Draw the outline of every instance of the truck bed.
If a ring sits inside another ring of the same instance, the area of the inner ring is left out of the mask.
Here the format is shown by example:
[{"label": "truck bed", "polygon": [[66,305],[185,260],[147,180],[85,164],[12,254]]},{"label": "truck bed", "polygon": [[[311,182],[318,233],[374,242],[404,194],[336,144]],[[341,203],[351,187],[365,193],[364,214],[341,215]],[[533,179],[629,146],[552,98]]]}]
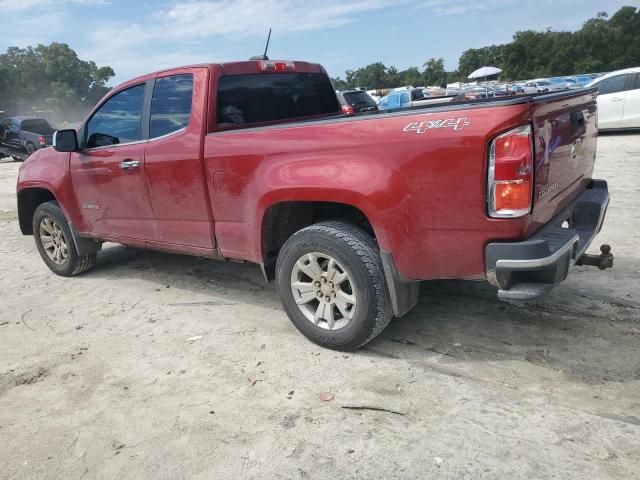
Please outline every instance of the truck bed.
[{"label": "truck bed", "polygon": [[[303,190],[308,201],[332,200],[356,206],[370,219],[383,252],[393,252],[399,272],[411,279],[462,278],[484,278],[484,247],[489,240],[519,241],[531,234],[580,189],[582,183],[567,177],[570,189],[550,203],[551,196],[534,203],[533,214],[513,219],[490,218],[487,213],[487,178],[488,144],[499,134],[520,125],[532,122],[537,112],[547,109],[550,115],[564,104],[592,102],[595,89],[568,92],[455,102],[351,116],[339,115],[315,119],[213,132],[205,137],[204,161],[207,172],[234,172],[216,175],[221,180],[210,187],[215,193],[212,200],[220,251],[224,256],[262,261],[263,247],[254,232],[260,231],[262,218],[270,204],[295,198],[297,190]],[[586,143],[590,152],[594,148],[595,138]],[[553,167],[553,175],[567,175]],[[588,135],[593,135],[590,116]],[[585,181],[589,173],[588,169],[583,174]]]}]

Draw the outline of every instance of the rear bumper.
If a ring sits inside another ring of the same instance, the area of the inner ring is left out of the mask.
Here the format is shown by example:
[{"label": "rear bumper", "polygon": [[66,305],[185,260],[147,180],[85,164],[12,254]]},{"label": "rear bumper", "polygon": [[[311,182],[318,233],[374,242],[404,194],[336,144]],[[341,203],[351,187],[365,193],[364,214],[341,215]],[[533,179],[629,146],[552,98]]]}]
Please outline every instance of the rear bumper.
[{"label": "rear bumper", "polygon": [[593,180],[590,184],[573,203],[563,210],[526,241],[513,243],[491,243],[486,246],[486,274],[489,282],[499,288],[498,297],[503,300],[529,300],[539,297],[565,279],[571,266],[579,261],[601,228],[609,202],[609,195],[606,180]]}]

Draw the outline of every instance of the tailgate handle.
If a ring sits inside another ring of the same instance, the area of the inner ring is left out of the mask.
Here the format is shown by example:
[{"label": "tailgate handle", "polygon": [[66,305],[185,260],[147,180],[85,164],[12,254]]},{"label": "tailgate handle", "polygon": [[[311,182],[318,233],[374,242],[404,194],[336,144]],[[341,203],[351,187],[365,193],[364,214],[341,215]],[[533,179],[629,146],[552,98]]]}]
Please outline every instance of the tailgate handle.
[{"label": "tailgate handle", "polygon": [[580,136],[586,132],[586,126],[585,121],[584,114],[582,110],[571,112],[570,119],[572,134],[575,137]]}]

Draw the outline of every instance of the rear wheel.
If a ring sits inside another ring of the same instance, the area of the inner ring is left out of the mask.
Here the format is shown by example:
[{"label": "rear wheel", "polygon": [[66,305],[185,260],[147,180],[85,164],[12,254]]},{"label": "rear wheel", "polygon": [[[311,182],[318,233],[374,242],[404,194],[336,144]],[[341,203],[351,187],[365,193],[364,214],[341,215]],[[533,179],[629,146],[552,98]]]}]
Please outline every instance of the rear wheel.
[{"label": "rear wheel", "polygon": [[33,219],[33,232],[38,250],[42,258],[49,268],[55,273],[62,276],[73,276],[87,271],[95,265],[97,256],[95,253],[87,255],[79,255],[77,251],[69,225],[57,202],[52,201],[39,205],[36,209]]},{"label": "rear wheel", "polygon": [[26,146],[26,150],[27,156],[29,156],[33,154],[36,150],[35,146],[31,143],[28,143]]},{"label": "rear wheel", "polygon": [[295,327],[310,340],[321,346],[338,350],[353,350],[371,341],[387,326],[392,317],[392,308],[377,245],[374,239],[358,227],[342,222],[335,221],[319,223],[302,229],[289,238],[279,254],[276,269],[277,289],[285,310]]}]

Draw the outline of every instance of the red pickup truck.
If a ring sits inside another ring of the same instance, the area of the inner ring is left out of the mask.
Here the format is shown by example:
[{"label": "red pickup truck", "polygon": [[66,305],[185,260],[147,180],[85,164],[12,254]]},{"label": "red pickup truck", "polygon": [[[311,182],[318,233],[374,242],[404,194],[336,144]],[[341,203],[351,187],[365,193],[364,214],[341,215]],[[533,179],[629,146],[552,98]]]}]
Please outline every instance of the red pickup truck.
[{"label": "red pickup truck", "polygon": [[20,168],[17,189],[20,228],[24,235],[34,235],[39,253],[52,272],[67,277],[93,268],[103,241],[209,258],[254,262],[260,265],[267,280],[276,280],[279,295],[290,320],[309,339],[326,347],[345,350],[358,348],[379,334],[394,316],[404,315],[416,304],[420,280],[443,279],[489,280],[502,300],[525,300],[538,297],[565,278],[572,263],[611,267],[613,258],[606,247],[599,257],[584,252],[600,229],[609,200],[606,181],[592,179],[597,137],[596,90],[458,102],[345,117],[329,78],[321,65],[303,62],[258,60],[184,67],[149,74],[117,86],[102,99],[78,130],[62,130],[55,133],[54,146],[34,153]]}]

